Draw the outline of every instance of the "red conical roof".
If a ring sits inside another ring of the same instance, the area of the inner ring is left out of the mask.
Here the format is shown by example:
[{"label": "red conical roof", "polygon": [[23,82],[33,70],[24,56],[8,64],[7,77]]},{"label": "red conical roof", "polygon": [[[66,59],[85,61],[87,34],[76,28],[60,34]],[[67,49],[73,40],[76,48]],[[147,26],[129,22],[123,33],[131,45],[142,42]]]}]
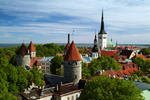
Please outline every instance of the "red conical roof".
[{"label": "red conical roof", "polygon": [[33,43],[31,42],[33,41],[31,41],[28,48],[30,52],[35,52],[36,50]]},{"label": "red conical roof", "polygon": [[67,44],[65,47],[66,52],[69,48],[70,46],[70,43],[67,43]]},{"label": "red conical roof", "polygon": [[23,56],[27,54],[27,49],[24,43],[23,42],[17,54],[19,55],[23,55]]},{"label": "red conical roof", "polygon": [[64,59],[64,60],[69,61],[81,61],[82,60],[79,52],[74,42],[73,40],[70,46]]}]

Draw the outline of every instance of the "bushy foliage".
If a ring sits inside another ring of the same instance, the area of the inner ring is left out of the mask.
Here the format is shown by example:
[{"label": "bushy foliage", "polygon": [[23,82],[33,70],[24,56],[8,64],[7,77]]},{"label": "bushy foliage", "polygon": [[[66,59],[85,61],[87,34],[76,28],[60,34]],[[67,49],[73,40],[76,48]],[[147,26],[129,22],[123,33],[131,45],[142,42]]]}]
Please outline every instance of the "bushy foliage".
[{"label": "bushy foliage", "polygon": [[54,57],[51,61],[51,69],[50,69],[53,75],[54,74],[59,74],[60,76],[60,71],[63,60],[63,57],[61,56],[54,56]]},{"label": "bushy foliage", "polygon": [[43,76],[39,71],[39,70],[33,68],[32,70],[26,70],[24,67],[20,66],[15,66],[9,63],[9,62],[8,58],[4,55],[0,55],[0,100],[16,100],[16,97],[13,96],[13,94],[16,94],[28,87],[30,83],[31,84],[32,81],[36,83],[35,84],[38,86],[41,86],[43,82]]},{"label": "bushy foliage", "polygon": [[94,78],[87,83],[84,88],[81,92],[81,94],[79,100],[143,100],[143,97],[141,95],[141,91],[137,88],[136,87],[133,83],[134,82],[118,79],[111,79],[110,77],[101,75],[102,76],[100,76],[96,78]]},{"label": "bushy foliage", "polygon": [[87,65],[87,64],[82,62],[82,78],[85,79],[91,76],[90,73],[90,71]]},{"label": "bushy foliage", "polygon": [[101,57],[96,58],[98,59],[93,59],[91,63],[88,67],[90,71],[91,75],[92,75],[96,74],[98,70],[109,70],[114,69],[112,70],[117,70],[121,69],[121,67],[119,63],[116,63],[118,62],[114,59],[110,57],[105,56],[101,56]]},{"label": "bushy foliage", "polygon": [[150,60],[143,60],[142,58],[138,57],[134,59],[133,62],[137,64],[140,69],[141,70],[145,73],[150,72]]},{"label": "bushy foliage", "polygon": [[64,46],[62,46],[64,45],[60,46],[56,44],[52,43],[50,44],[38,45],[34,45],[36,46],[37,56],[40,57],[46,56],[47,57],[51,56],[55,56],[57,52],[58,53],[63,53],[64,51]]},{"label": "bushy foliage", "polygon": [[150,48],[143,48],[143,50],[142,48],[140,52],[144,55],[150,55]]}]

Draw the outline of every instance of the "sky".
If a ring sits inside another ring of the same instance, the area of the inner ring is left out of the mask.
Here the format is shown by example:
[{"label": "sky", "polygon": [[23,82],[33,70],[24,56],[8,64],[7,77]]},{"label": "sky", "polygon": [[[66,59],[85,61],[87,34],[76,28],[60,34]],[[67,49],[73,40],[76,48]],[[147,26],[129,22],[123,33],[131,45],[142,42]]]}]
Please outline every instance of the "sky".
[{"label": "sky", "polygon": [[104,14],[105,30],[108,34],[108,40],[112,39],[114,43],[117,41],[122,44],[149,44],[150,42],[150,0],[0,0],[0,43],[21,43],[23,42],[28,43],[32,41],[35,43],[67,43],[67,34],[70,33],[71,35],[71,40],[73,40],[77,43],[93,43],[95,32],[95,30],[97,34],[100,30],[100,25],[102,9],[104,10]]}]

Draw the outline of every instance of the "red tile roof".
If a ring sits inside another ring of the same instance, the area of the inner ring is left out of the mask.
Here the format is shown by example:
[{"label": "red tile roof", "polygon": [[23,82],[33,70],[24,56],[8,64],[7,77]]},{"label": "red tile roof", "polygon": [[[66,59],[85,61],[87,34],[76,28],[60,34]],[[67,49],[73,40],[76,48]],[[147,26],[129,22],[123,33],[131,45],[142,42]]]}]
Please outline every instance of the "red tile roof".
[{"label": "red tile roof", "polygon": [[[135,68],[131,67],[133,68],[128,68],[124,70],[120,70],[116,71],[112,70],[105,71],[101,73],[103,75],[110,76],[111,78],[122,78],[126,76],[127,74],[127,76],[131,74],[132,73],[134,73],[134,71],[138,71],[139,70],[138,67],[133,67]],[[86,82],[87,82],[95,77],[97,77],[101,74],[100,73],[98,74],[97,74],[88,78],[87,80],[86,78]],[[114,77],[114,76],[115,76],[116,77]]]},{"label": "red tile roof", "polygon": [[101,56],[107,56],[111,57],[116,55],[117,51],[118,50],[101,50]]},{"label": "red tile roof", "polygon": [[27,49],[24,43],[22,43],[21,47],[20,47],[18,52],[16,53],[19,55],[23,55],[23,56],[27,54]]},{"label": "red tile roof", "polygon": [[70,46],[70,43],[67,43],[65,47],[66,52],[69,48]]},{"label": "red tile roof", "polygon": [[137,55],[136,54],[135,58],[139,57],[143,59],[144,60],[150,59],[150,58],[148,58],[143,55],[139,55],[141,54]]},{"label": "red tile roof", "polygon": [[57,53],[56,56],[63,56],[63,53]]},{"label": "red tile roof", "polygon": [[116,49],[125,50],[125,49],[132,50],[138,48],[138,47],[126,46],[117,46],[113,49],[118,50]]},{"label": "red tile roof", "polygon": [[82,60],[79,52],[74,42],[75,41],[72,41],[71,46],[70,46],[64,59],[64,60],[69,61],[81,61]]},{"label": "red tile roof", "polygon": [[36,52],[36,50],[33,43],[32,42],[31,40],[28,48],[30,52]]},{"label": "red tile roof", "polygon": [[44,57],[32,57],[30,60],[30,67],[31,67],[35,66],[33,65],[40,66],[40,62],[36,61],[43,58]]},{"label": "red tile roof", "polygon": [[115,59],[119,59],[119,55],[117,55],[118,51],[116,50],[101,50],[100,52],[101,56],[107,56],[111,57]]}]

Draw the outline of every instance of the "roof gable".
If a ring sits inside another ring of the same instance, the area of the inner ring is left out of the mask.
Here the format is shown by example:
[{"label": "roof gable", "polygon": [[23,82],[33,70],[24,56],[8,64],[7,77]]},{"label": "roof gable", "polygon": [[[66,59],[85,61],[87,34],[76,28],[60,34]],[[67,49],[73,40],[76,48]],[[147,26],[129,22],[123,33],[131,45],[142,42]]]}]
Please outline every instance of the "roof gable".
[{"label": "roof gable", "polygon": [[33,41],[31,41],[28,48],[30,52],[36,52],[36,50],[33,43],[31,42]]},{"label": "roof gable", "polygon": [[74,42],[73,40],[70,46],[64,59],[64,60],[69,61],[81,61],[82,60],[79,52]]}]

